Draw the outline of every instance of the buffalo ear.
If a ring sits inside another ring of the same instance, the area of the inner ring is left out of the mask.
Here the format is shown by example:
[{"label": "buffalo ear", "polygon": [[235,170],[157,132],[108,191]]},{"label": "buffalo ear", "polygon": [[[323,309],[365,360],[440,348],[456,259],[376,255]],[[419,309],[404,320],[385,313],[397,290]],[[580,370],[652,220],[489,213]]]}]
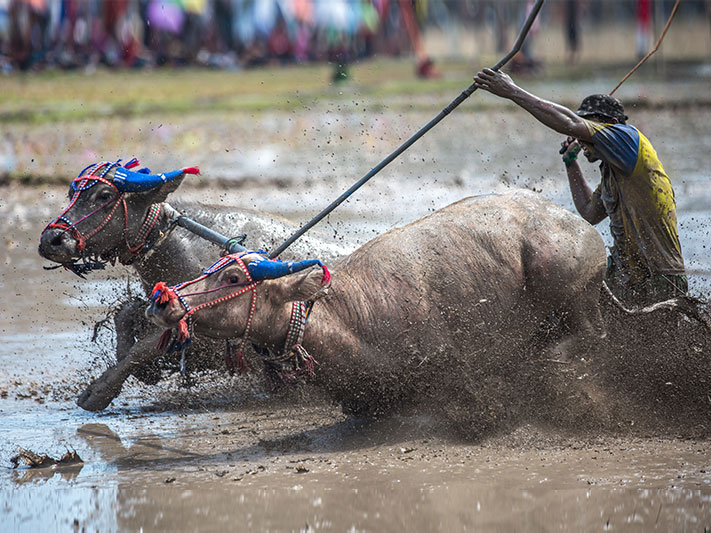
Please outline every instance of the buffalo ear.
[{"label": "buffalo ear", "polygon": [[304,271],[286,276],[278,280],[281,286],[282,291],[281,296],[287,301],[302,301],[315,300],[326,295],[329,283],[325,282],[324,271],[319,267],[313,267]]},{"label": "buffalo ear", "polygon": [[147,205],[164,202],[168,196],[178,188],[187,174],[184,173],[174,179],[148,191],[131,193],[135,197],[146,203]]}]

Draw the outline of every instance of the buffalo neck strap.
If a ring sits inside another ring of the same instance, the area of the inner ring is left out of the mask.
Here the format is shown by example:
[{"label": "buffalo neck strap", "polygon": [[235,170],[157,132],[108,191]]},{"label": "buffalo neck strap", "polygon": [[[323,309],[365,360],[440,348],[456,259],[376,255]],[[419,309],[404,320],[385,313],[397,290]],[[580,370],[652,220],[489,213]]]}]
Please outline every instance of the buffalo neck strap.
[{"label": "buffalo neck strap", "polygon": [[301,344],[304,335],[306,320],[306,305],[302,302],[293,302],[285,343],[283,349],[283,353],[287,353],[296,345]]},{"label": "buffalo neck strap", "polygon": [[146,244],[151,233],[155,228],[160,218],[162,207],[160,203],[151,204],[144,218],[135,238],[132,244],[128,236],[128,217],[127,208],[124,201],[125,218],[124,229],[125,240],[128,251],[132,257],[126,260],[119,260],[123,264],[130,264],[139,256],[143,254],[150,247]]},{"label": "buffalo neck strap", "polygon": [[306,326],[313,305],[313,301],[309,302],[293,302],[285,342],[281,353],[275,356],[264,356],[263,361],[268,371],[272,371],[283,381],[290,383],[300,376],[314,377],[315,367],[318,363],[306,350],[302,344]]}]

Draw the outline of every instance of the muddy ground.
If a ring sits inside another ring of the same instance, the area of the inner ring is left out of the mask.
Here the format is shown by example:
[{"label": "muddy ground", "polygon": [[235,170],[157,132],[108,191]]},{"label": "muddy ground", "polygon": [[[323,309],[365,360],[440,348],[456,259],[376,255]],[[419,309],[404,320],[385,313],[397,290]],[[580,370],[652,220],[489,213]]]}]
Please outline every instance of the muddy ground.
[{"label": "muddy ground", "polygon": [[[490,380],[485,373],[471,397],[495,416],[484,425],[459,390],[443,411],[412,410],[374,421],[352,419],[309,387],[276,398],[266,395],[259,377],[230,377],[218,372],[202,375],[195,387],[185,389],[176,375],[151,388],[131,380],[106,412],[85,413],[72,402],[85,384],[111,362],[111,331],[100,331],[98,344],[90,341],[92,326],[127,289],[130,271],[117,267],[83,281],[62,270],[46,272],[35,250],[41,228],[66,204],[65,187],[9,185],[0,190],[0,218],[3,222],[0,325],[0,516],[7,531],[68,530],[352,530],[637,531],[700,531],[711,527],[711,377],[708,339],[698,325],[671,315],[625,328],[608,309],[615,343],[593,346],[567,363],[554,361],[518,376],[561,376],[553,388],[529,386],[535,382]],[[156,170],[199,164],[204,174],[178,192],[179,200],[260,208],[302,222],[345,189],[432,117],[428,111],[380,108],[364,113],[356,91],[351,104],[278,113],[169,116],[150,121],[109,119],[54,125],[13,125],[13,155],[28,167],[56,163],[57,172],[68,177],[96,159],[136,155]],[[522,187],[534,189],[573,210],[557,148],[560,139],[514,109],[456,112],[323,223],[321,228],[355,244],[465,196]],[[711,264],[706,249],[711,218],[706,151],[711,141],[711,110],[663,104],[680,94],[661,85],[631,86],[624,90],[643,92],[664,105],[628,113],[654,144],[676,187],[681,236],[693,294],[705,297],[711,288]],[[13,469],[10,460],[20,447],[58,457],[71,448],[85,460],[82,466],[56,469]],[[580,87],[543,87],[551,97],[593,92],[607,80]],[[702,93],[708,79],[684,84],[684,91]]]}]

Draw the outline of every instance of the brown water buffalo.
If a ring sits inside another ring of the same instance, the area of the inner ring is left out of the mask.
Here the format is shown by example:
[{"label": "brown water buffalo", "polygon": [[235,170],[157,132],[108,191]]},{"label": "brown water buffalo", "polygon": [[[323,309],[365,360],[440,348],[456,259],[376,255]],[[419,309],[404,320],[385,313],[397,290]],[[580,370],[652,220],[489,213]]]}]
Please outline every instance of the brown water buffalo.
[{"label": "brown water buffalo", "polygon": [[[159,285],[145,314],[159,326],[178,329],[184,338],[192,332],[212,337],[242,337],[248,329],[247,339],[282,356],[268,360],[269,366],[279,362],[287,373],[308,371],[329,393],[353,413],[373,414],[397,402],[417,396],[441,375],[459,376],[469,365],[496,365],[505,380],[506,365],[525,365],[516,355],[533,337],[542,322],[552,315],[561,318],[574,336],[600,335],[602,326],[598,305],[605,264],[605,249],[599,233],[585,221],[534,192],[518,191],[506,194],[466,198],[410,224],[377,237],[334,265],[330,280],[326,269],[311,267],[273,280],[259,273],[265,258],[256,253],[243,254],[193,283],[172,288]],[[294,302],[308,302],[312,307],[304,331],[295,331]]]},{"label": "brown water buffalo", "polygon": [[[94,264],[115,261],[131,265],[146,290],[162,279],[174,283],[187,276],[197,275],[218,251],[216,246],[180,228],[173,229],[171,208],[165,202],[169,194],[175,191],[186,175],[176,171],[170,181],[154,179],[144,190],[127,191],[117,190],[114,179],[117,171],[125,172],[124,167],[118,165],[111,168],[88,188],[76,179],[69,191],[70,205],[40,236],[39,254],[54,262],[81,269],[85,259]],[[80,395],[76,403],[83,408],[94,411],[103,409],[118,395],[126,378],[133,373],[143,381],[152,385],[160,379],[163,368],[155,362],[161,355],[155,348],[161,330],[146,320],[142,311],[146,301],[140,299],[126,303],[114,316],[117,341],[117,364],[109,368]],[[176,205],[179,211],[193,219],[228,236],[247,234],[247,244],[259,249],[273,249],[297,229],[296,225],[282,218],[251,210],[190,205]],[[305,254],[314,250],[326,257],[333,258],[344,254],[347,245],[315,233],[296,243],[286,254]],[[190,365],[201,368],[222,364],[224,346],[212,344],[191,354]],[[151,217],[155,217],[155,224],[150,226]],[[92,171],[90,166],[82,175]]]}]

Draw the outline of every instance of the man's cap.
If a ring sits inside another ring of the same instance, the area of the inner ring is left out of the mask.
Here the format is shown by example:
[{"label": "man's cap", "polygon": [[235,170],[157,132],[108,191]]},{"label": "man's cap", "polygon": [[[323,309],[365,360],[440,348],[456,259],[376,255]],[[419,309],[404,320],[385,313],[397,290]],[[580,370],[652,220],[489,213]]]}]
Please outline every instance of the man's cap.
[{"label": "man's cap", "polygon": [[578,116],[585,117],[595,115],[616,119],[620,124],[625,124],[628,117],[625,115],[622,103],[616,98],[609,95],[599,94],[595,94],[587,97],[583,100],[577,112]]}]

